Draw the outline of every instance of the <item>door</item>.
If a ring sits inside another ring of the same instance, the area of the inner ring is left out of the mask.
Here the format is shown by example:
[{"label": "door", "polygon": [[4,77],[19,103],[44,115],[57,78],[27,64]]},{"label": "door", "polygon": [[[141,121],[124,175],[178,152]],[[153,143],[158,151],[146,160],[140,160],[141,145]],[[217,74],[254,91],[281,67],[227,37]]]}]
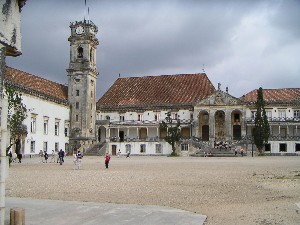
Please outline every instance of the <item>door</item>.
[{"label": "door", "polygon": [[233,140],[241,140],[241,126],[239,125],[233,125]]},{"label": "door", "polygon": [[202,128],[202,141],[209,141],[209,126],[207,125],[203,125]]},{"label": "door", "polygon": [[116,151],[117,147],[116,145],[112,145],[112,155],[116,155]]}]

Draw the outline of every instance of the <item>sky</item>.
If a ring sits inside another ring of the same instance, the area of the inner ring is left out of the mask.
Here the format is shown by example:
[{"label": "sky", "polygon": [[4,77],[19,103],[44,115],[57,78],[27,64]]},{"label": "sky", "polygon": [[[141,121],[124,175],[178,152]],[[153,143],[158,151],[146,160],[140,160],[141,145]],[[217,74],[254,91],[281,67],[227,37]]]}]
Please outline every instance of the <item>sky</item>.
[{"label": "sky", "polygon": [[221,88],[224,92],[227,86],[230,94],[237,98],[259,87],[264,89],[287,88],[300,88],[300,0],[86,0],[86,8],[84,0],[28,0],[21,13],[22,55],[16,58],[8,57],[6,63],[12,67],[61,84],[67,84],[67,69],[69,64],[70,50],[68,39],[70,35],[70,22],[79,21],[89,18],[98,28],[97,37],[100,43],[97,49],[97,69],[99,73],[97,80],[97,99],[99,99],[119,77],[135,77],[200,73],[205,72],[216,89],[221,82]]}]

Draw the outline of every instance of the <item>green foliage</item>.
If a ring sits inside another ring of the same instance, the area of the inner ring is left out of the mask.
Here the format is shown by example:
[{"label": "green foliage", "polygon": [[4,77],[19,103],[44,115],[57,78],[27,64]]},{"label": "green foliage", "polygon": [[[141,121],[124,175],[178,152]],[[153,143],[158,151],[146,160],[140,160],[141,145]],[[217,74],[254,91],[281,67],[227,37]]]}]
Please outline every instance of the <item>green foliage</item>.
[{"label": "green foliage", "polygon": [[270,129],[265,109],[265,105],[263,97],[263,92],[261,87],[257,92],[257,96],[256,109],[257,109],[256,113],[254,126],[252,134],[254,143],[256,146],[260,154],[263,153],[263,149],[265,144],[269,142],[268,141],[270,134]]},{"label": "green foliage", "polygon": [[10,131],[11,138],[14,139],[22,135],[27,135],[27,127],[22,124],[23,122],[27,117],[27,111],[26,107],[22,102],[22,95],[16,92],[13,88],[8,85],[5,85],[5,94],[7,95],[8,101],[8,124]]},{"label": "green foliage", "polygon": [[171,117],[171,113],[169,112],[165,114],[167,115],[164,122],[163,120],[160,124],[160,129],[167,132],[167,134],[165,138],[165,141],[169,143],[172,147],[172,156],[176,156],[176,143],[178,143],[179,142],[181,137],[180,124],[180,120],[177,120],[175,124]]}]

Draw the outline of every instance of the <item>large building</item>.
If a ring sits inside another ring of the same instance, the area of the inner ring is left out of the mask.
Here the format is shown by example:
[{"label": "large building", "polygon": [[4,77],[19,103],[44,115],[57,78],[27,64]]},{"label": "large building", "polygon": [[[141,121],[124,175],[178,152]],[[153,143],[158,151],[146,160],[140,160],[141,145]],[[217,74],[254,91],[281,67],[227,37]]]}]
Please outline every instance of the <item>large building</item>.
[{"label": "large building", "polygon": [[[125,154],[130,153],[134,155],[169,155],[172,151],[171,147],[164,139],[166,132],[160,129],[160,124],[166,117],[166,113],[170,113],[174,121],[180,120],[180,125],[182,139],[177,153],[194,154],[199,151],[199,147],[208,148],[214,147],[216,143],[231,143],[231,146],[252,149],[251,134],[255,113],[256,89],[238,99],[230,94],[228,88],[222,91],[220,83],[216,89],[205,73],[119,78],[96,103],[96,83],[98,74],[96,69],[97,27],[90,21],[85,20],[78,22],[71,23],[70,49],[70,62],[67,70],[68,86],[61,85],[12,68],[6,68],[5,82],[23,94],[23,98],[28,110],[28,117],[24,122],[27,127],[27,135],[22,136],[22,154],[36,154],[41,150],[48,151],[62,149],[69,151],[77,147],[85,153],[93,151],[108,152],[113,155],[118,153]],[[293,89],[276,89],[263,91],[266,103],[266,109],[271,128],[271,135],[269,143],[265,147],[266,152],[273,154],[300,154],[300,88]]]}]

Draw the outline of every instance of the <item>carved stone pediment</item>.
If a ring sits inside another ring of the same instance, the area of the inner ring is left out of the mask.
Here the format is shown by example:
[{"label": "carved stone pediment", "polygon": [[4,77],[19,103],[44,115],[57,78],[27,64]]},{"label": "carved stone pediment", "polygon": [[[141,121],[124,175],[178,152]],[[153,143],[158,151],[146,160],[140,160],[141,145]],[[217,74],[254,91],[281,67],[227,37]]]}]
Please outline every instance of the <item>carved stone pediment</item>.
[{"label": "carved stone pediment", "polygon": [[241,105],[243,104],[239,99],[232,96],[227,93],[220,90],[217,91],[211,95],[197,103],[196,106],[213,105]]}]

